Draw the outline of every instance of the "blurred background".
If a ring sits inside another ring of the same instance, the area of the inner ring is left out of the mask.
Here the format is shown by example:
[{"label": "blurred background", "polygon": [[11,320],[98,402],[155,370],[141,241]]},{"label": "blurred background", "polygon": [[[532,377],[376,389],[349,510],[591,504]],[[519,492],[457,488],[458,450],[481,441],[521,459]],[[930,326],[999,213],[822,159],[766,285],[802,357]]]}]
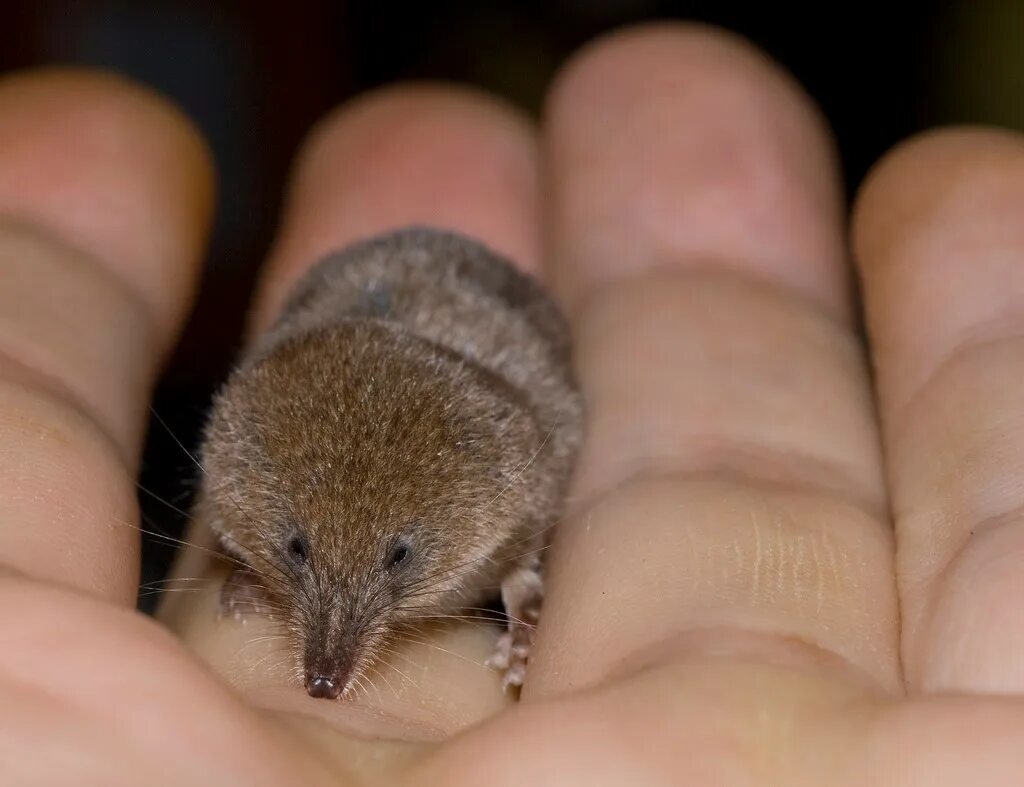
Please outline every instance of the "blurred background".
[{"label": "blurred background", "polygon": [[[404,78],[438,78],[481,85],[536,113],[554,69],[582,42],[620,25],[657,18],[693,19],[723,25],[748,37],[792,71],[822,107],[834,129],[851,193],[874,160],[893,144],[914,131],[944,122],[984,122],[1024,129],[1024,0],[874,1],[816,4],[730,0],[525,0],[479,3],[438,0],[424,4],[395,0],[291,0],[286,3],[234,0],[0,0],[0,71],[47,63],[82,63],[108,67],[149,84],[177,101],[204,131],[215,153],[221,179],[218,215],[199,303],[181,344],[160,383],[154,406],[165,425],[152,423],[141,484],[175,506],[186,507],[198,471],[169,433],[194,448],[211,392],[226,373],[237,350],[249,292],[272,233],[289,161],[309,125],[336,103],[377,85]],[[141,496],[147,528],[180,534],[183,517],[152,497]],[[144,581],[160,577],[171,552],[151,537],[145,549]]]}]

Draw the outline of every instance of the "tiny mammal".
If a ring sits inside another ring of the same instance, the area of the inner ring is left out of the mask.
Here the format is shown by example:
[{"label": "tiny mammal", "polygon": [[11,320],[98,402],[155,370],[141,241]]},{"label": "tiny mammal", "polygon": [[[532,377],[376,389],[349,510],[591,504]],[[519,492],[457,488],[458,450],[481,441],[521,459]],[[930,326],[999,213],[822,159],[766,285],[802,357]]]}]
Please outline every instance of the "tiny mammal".
[{"label": "tiny mammal", "polygon": [[323,259],[297,284],[277,322],[251,347],[216,397],[201,448],[205,472],[196,513],[217,534],[221,548],[241,565],[222,588],[221,609],[234,615],[269,612],[286,626],[310,696],[332,698],[344,695],[386,644],[423,619],[460,613],[500,594],[509,619],[490,664],[504,671],[504,687],[521,685],[543,594],[541,552],[557,519],[582,432],[582,405],[570,369],[568,330],[557,308],[536,283],[480,243],[457,233],[410,227],[364,241]]}]

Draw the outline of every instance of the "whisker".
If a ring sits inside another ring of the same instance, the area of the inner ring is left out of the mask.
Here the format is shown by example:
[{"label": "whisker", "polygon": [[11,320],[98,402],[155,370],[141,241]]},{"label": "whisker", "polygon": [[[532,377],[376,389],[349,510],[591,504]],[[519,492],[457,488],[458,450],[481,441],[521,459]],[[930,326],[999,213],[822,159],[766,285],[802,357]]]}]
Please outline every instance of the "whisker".
[{"label": "whisker", "polygon": [[209,548],[153,530],[148,529],[122,519],[118,517],[111,517],[112,521],[123,526],[131,528],[151,537],[179,546],[194,548],[210,554],[224,561],[243,568],[249,568],[246,564],[238,559]]},{"label": "whisker", "polygon": [[[184,444],[177,436],[163,418],[156,411],[151,405],[150,410],[153,417],[163,428],[180,449],[204,475],[208,475],[206,468],[199,460]],[[278,564],[262,555],[251,553],[278,572],[284,578],[289,578],[295,583],[302,586],[298,576],[290,566]],[[224,489],[224,493],[239,512],[258,533],[265,536],[266,534],[247,513],[228,490]],[[178,507],[160,497],[139,484],[139,488],[190,521],[192,517]],[[233,543],[237,546],[241,546],[236,540],[224,533],[220,533],[219,536]],[[254,572],[263,576],[262,572]]]},{"label": "whisker", "polygon": [[[515,616],[510,614],[506,611],[502,615],[491,618],[482,618],[505,622],[510,620],[513,622],[524,625],[531,625]],[[493,613],[493,610],[486,607],[478,607],[471,606],[467,607],[461,607],[462,610],[484,613]]]},{"label": "whisker", "polygon": [[158,580],[154,580],[144,583],[140,583],[139,587],[142,589],[152,589],[158,586],[178,582],[204,582],[212,584],[216,584],[217,580],[209,577],[182,577],[178,578],[167,578]]},{"label": "whisker", "polygon": [[[242,656],[245,650],[255,645],[270,642],[288,639],[282,635],[267,635],[264,636],[253,638],[242,644],[236,651],[235,656],[237,657]],[[275,653],[280,651],[274,651]]]},{"label": "whisker", "polygon": [[[471,560],[451,568],[435,572],[408,586],[411,591],[402,595],[407,598],[412,598],[427,594],[445,582],[450,582],[473,572],[472,563],[475,561]],[[511,557],[510,562],[545,551],[551,547],[550,543],[543,546],[535,548]]]},{"label": "whisker", "polygon": [[164,429],[181,450],[196,466],[205,476],[208,472],[199,461],[185,446],[162,417],[157,412],[152,405],[150,411],[153,417]]},{"label": "whisker", "polygon": [[143,592],[137,593],[137,599],[148,598],[164,594],[177,593],[200,593],[207,592],[203,589],[191,588],[165,588],[163,589],[156,589],[148,590]]},{"label": "whisker", "polygon": [[[443,614],[425,614],[408,616],[407,621],[428,622],[444,622],[453,621],[477,628],[493,631],[507,625],[508,621],[497,618],[480,618],[472,616],[449,615]],[[523,623],[517,625],[533,628],[530,624]]]},{"label": "whisker", "polygon": [[[260,667],[266,663],[270,658],[276,655],[280,655],[279,651],[273,650],[249,666],[248,673],[251,678]],[[279,661],[273,665],[273,670],[278,669],[283,662]],[[267,669],[266,672],[272,672],[272,669]]]},{"label": "whisker", "polygon": [[392,663],[388,662],[389,668],[393,670],[405,680],[410,685],[417,690],[419,689],[419,684],[408,675]]},{"label": "whisker", "polygon": [[530,458],[511,480],[507,484],[501,491],[485,505],[481,512],[482,513],[486,512],[491,506],[507,492],[509,488],[517,482],[541,452],[560,422],[560,420],[554,423],[539,446]]},{"label": "whisker", "polygon": [[[471,573],[479,559],[475,558],[458,564],[447,569],[443,569],[428,575],[409,585],[409,589],[420,590],[430,587],[435,587],[442,581],[449,581]],[[546,551],[552,546],[550,542],[509,557],[507,562],[511,563],[526,557]],[[429,586],[425,583],[437,580],[434,584]],[[456,571],[460,573],[451,574]],[[464,572],[459,569],[466,569]]]},{"label": "whisker", "polygon": [[[168,543],[184,547],[190,547],[232,563],[238,568],[251,571],[264,578],[270,578],[263,572],[256,570],[247,563],[222,551],[208,548],[199,544],[174,537],[162,532],[140,528],[122,520],[117,520],[122,524],[132,527],[136,527],[140,532]],[[191,520],[190,516],[152,491],[137,483],[139,489],[157,501]],[[262,555],[255,555],[265,562],[284,576],[278,567],[271,561],[266,560]],[[223,535],[229,540],[235,541],[228,536]]]},{"label": "whisker", "polygon": [[139,490],[153,499],[159,502],[188,521],[192,521],[193,517],[182,509],[146,487],[140,482],[136,481],[136,485]]},{"label": "whisker", "polygon": [[[383,680],[390,690],[393,696],[398,697],[399,693],[383,671],[382,671],[375,665],[371,665],[374,672],[376,674]],[[377,694],[378,703],[383,705],[383,702],[378,689]]]},{"label": "whisker", "polygon": [[483,663],[437,645],[429,640],[416,638],[415,636],[409,636],[408,641],[412,643],[421,645],[438,651],[483,669],[490,669]]}]

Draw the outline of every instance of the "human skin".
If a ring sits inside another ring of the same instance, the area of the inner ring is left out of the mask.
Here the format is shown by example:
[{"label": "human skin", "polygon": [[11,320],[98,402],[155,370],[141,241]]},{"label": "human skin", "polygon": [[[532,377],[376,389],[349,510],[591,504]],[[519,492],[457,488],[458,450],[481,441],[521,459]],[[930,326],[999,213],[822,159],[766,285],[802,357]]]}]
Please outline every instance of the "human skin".
[{"label": "human skin", "polygon": [[[752,47],[720,31],[681,25],[650,25],[614,33],[579,52],[554,82],[539,130],[496,100],[447,86],[400,86],[359,99],[318,124],[297,159],[283,219],[255,305],[253,331],[267,324],[290,285],[323,251],[410,222],[446,226],[478,237],[548,281],[572,322],[589,416],[589,437],[549,565],[549,592],[521,704],[508,703],[480,664],[495,633],[468,623],[431,631],[398,657],[379,682],[353,704],[309,699],[274,672],[274,640],[255,641],[263,625],[215,621],[215,585],[174,596],[159,624],[134,612],[139,550],[134,491],[150,386],[187,313],[209,220],[213,178],[204,144],[177,111],[140,87],[97,73],[48,70],[0,80],[0,776],[2,784],[432,784],[995,785],[1024,783],[1024,614],[1024,531],[1020,522],[1024,436],[1024,273],[1024,143],[1012,133],[979,129],[942,129],[903,143],[876,166],[857,197],[849,232],[830,141],[821,119],[792,81]],[[214,572],[194,551],[178,572]],[[861,302],[851,294],[851,256],[861,279]],[[862,308],[870,341],[866,350],[856,326]]]}]

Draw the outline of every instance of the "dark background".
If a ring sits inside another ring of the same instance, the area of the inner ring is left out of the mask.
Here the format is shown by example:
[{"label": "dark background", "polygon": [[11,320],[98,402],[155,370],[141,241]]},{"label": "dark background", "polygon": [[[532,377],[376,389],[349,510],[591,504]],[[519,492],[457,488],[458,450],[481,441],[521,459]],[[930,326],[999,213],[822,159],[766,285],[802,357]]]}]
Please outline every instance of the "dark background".
[{"label": "dark background", "polygon": [[[0,0],[0,71],[57,61],[103,65],[142,80],[175,99],[205,132],[214,149],[221,178],[219,211],[200,300],[180,347],[159,385],[154,408],[184,445],[194,448],[210,393],[225,374],[236,351],[249,291],[272,232],[289,160],[308,127],[331,106],[360,91],[402,78],[438,78],[468,82],[493,90],[532,111],[538,110],[548,78],[569,53],[588,39],[622,24],[657,18],[693,19],[719,24],[746,35],[790,69],[821,105],[837,137],[850,192],[879,155],[909,133],[944,122],[988,122],[1024,129],[1024,0],[953,0],[949,2],[822,2],[808,12],[801,3],[759,1],[554,0],[485,3],[291,0],[287,2],[146,0]],[[160,423],[153,422],[145,456],[141,484],[172,503],[185,507],[197,470]],[[179,533],[182,517],[143,494],[146,527]],[[170,553],[149,539],[143,577],[152,580],[163,571]]]}]

